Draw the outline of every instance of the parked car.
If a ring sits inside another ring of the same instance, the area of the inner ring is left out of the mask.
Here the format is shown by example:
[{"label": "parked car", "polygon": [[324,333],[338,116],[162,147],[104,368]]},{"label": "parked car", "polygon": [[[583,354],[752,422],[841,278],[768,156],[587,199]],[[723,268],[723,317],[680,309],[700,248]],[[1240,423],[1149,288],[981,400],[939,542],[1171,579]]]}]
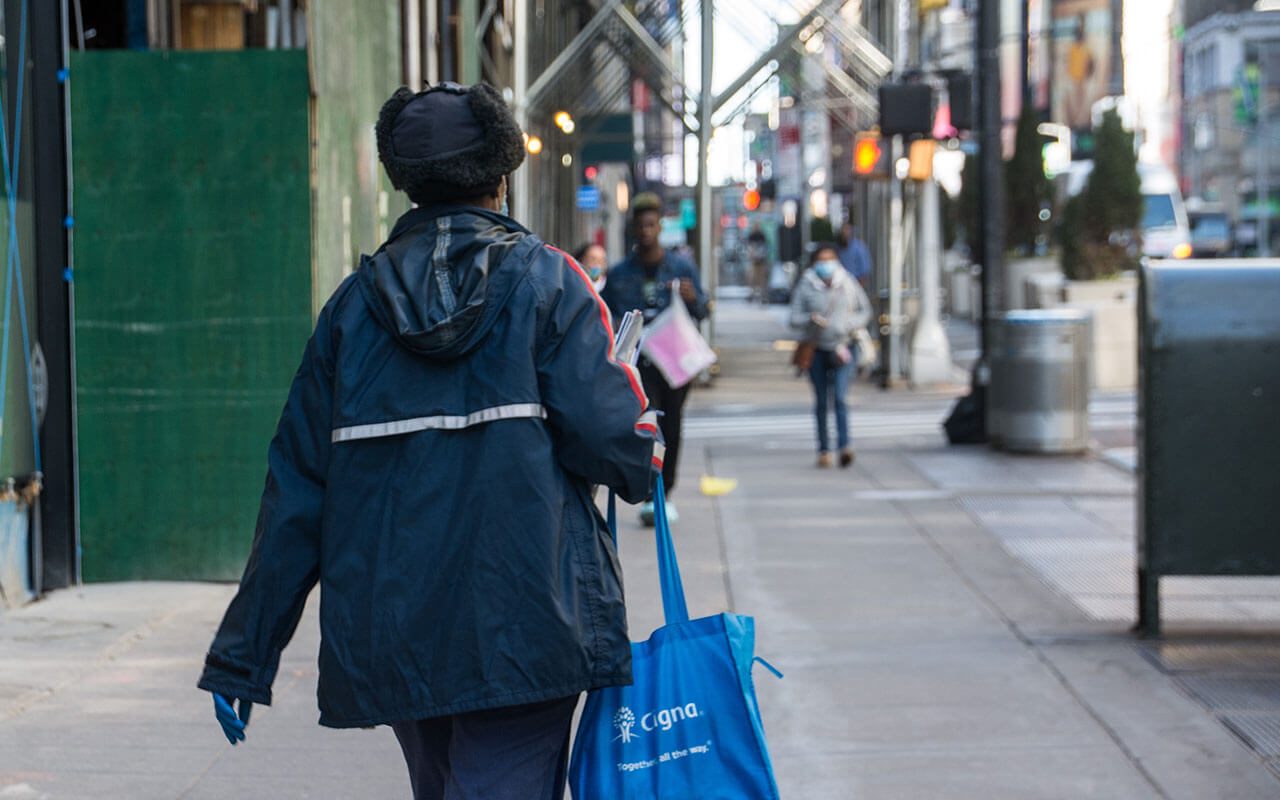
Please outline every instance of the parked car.
[{"label": "parked car", "polygon": [[1234,247],[1231,223],[1226,212],[1221,208],[1198,202],[1188,201],[1188,219],[1191,236],[1192,258],[1212,258],[1225,257],[1232,254]]},{"label": "parked car", "polygon": [[[1177,181],[1171,170],[1162,164],[1138,163],[1144,206],[1143,216],[1139,225],[1142,236],[1142,254],[1154,258],[1186,258],[1192,255],[1191,235],[1186,211]],[[1066,194],[1071,197],[1082,191],[1093,168],[1092,160],[1073,161],[1066,174]]]}]

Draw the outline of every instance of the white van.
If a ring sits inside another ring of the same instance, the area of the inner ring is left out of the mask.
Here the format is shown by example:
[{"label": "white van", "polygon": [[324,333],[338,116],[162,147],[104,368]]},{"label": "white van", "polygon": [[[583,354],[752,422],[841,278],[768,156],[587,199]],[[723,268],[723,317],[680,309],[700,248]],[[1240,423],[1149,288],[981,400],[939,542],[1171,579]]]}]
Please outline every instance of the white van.
[{"label": "white van", "polygon": [[[1192,252],[1190,228],[1187,214],[1176,178],[1168,167],[1157,163],[1138,163],[1138,169],[1144,201],[1144,210],[1140,225],[1143,242],[1143,254],[1153,258],[1189,258]],[[1065,174],[1067,198],[1082,192],[1093,167],[1092,160],[1073,161]]]}]

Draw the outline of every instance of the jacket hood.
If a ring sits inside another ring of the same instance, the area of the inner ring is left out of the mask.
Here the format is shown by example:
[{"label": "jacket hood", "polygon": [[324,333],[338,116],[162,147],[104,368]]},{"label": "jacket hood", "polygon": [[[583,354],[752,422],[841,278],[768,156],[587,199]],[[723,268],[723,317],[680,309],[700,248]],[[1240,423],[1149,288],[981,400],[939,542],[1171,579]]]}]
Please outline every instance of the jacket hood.
[{"label": "jacket hood", "polygon": [[371,256],[362,256],[358,279],[361,290],[377,322],[406,349],[433,360],[448,361],[464,356],[482,342],[527,267],[528,259],[515,255],[536,245],[536,239],[524,228],[501,214],[470,206],[433,206],[412,210],[399,219],[386,243]]}]

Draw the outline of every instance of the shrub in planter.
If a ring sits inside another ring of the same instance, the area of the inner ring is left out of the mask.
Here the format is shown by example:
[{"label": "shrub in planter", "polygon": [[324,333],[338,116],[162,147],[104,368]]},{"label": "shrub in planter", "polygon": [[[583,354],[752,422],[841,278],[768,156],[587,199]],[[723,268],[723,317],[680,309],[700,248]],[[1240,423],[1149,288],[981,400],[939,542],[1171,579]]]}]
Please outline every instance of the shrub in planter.
[{"label": "shrub in planter", "polygon": [[1044,172],[1041,136],[1038,132],[1039,115],[1030,104],[1025,104],[1017,122],[1014,155],[1004,166],[1007,218],[1007,247],[1022,255],[1031,255],[1037,251],[1045,226],[1040,217],[1040,211],[1048,205],[1050,197],[1050,186]]},{"label": "shrub in planter", "polygon": [[832,223],[827,217],[815,217],[810,219],[810,241],[815,243],[822,242],[833,242],[836,238],[836,234]]},{"label": "shrub in planter", "polygon": [[1059,232],[1062,249],[1062,264],[1065,275],[1071,280],[1092,280],[1112,277],[1121,272],[1138,268],[1141,247],[1139,227],[1143,205],[1132,132],[1124,130],[1117,112],[1109,109],[1095,133],[1094,166],[1083,191],[1067,201],[1062,211]]}]

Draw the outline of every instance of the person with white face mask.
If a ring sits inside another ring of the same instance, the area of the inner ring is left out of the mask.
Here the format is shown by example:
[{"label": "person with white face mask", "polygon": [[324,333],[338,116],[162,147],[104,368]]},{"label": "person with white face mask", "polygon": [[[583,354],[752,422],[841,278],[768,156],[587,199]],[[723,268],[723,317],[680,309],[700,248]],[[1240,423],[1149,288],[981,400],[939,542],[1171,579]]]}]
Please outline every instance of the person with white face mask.
[{"label": "person with white face mask", "polygon": [[598,294],[603,290],[607,280],[608,262],[605,249],[600,244],[586,243],[578,247],[572,254],[574,258],[587,272]]},{"label": "person with white face mask", "polygon": [[871,319],[870,301],[861,287],[840,264],[835,245],[823,243],[814,250],[811,267],[800,277],[793,293],[790,323],[800,333],[802,345],[812,345],[812,360],[807,370],[815,392],[815,412],[818,450],[817,467],[825,468],[833,465],[827,415],[829,406],[834,406],[836,421],[836,444],[841,468],[851,466],[855,455],[849,439],[846,396],[855,367],[853,333]]}]

